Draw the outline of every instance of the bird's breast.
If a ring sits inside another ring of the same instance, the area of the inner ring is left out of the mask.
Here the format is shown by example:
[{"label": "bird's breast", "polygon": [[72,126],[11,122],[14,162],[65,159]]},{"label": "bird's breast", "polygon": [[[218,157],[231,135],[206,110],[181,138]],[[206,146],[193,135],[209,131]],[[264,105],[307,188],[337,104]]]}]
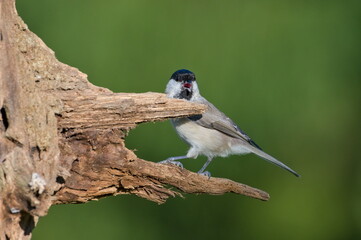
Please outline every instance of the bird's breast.
[{"label": "bird's breast", "polygon": [[231,147],[231,139],[227,136],[223,134],[216,130],[203,127],[198,124],[197,123],[186,118],[181,118],[172,120],[173,125],[181,138],[194,148],[196,149],[199,154],[209,156],[226,156],[230,153]]}]

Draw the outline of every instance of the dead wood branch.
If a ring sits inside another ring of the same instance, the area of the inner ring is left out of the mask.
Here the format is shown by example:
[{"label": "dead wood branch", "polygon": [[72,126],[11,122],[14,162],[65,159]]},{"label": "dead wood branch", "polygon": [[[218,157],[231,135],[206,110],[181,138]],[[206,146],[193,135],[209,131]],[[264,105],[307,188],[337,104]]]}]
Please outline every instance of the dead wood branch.
[{"label": "dead wood branch", "polygon": [[[14,0],[0,0],[0,239],[29,239],[39,217],[45,215],[52,204],[79,203],[111,195],[124,194],[134,194],[158,203],[163,203],[168,197],[179,195],[183,192],[192,193],[221,194],[231,192],[265,200],[269,198],[267,193],[230,180],[217,178],[208,178],[174,166],[158,164],[139,159],[133,152],[125,147],[124,138],[129,130],[143,122],[156,121],[202,113],[204,106],[183,101],[166,98],[164,94],[156,93],[114,93],[107,89],[97,87],[89,83],[85,74],[74,68],[59,62],[52,51],[35,35],[30,31],[17,14]],[[178,191],[165,187],[168,185],[175,187]]]}]

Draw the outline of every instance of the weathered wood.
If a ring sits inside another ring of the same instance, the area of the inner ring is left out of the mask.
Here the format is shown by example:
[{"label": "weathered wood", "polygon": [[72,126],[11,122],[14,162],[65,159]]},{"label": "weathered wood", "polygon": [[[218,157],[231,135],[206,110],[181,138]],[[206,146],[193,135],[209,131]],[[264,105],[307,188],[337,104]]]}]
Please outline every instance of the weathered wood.
[{"label": "weathered wood", "polygon": [[[59,62],[52,51],[35,35],[30,31],[17,14],[14,0],[0,0],[0,239],[29,239],[39,217],[44,216],[52,204],[80,203],[110,195],[125,194],[133,194],[158,203],[163,203],[169,197],[180,196],[182,192],[191,193],[221,194],[231,192],[267,201],[269,196],[264,192],[230,180],[218,178],[208,178],[174,166],[158,164],[140,159],[130,150],[125,147],[124,138],[129,130],[143,122],[156,121],[202,113],[205,106],[168,98],[162,93],[114,93],[107,89],[95,86],[89,83],[85,74],[74,68]],[[179,190],[167,188],[168,184]]]},{"label": "weathered wood", "polygon": [[[62,155],[67,159],[72,159],[71,175],[67,178],[64,186],[56,195],[56,199],[55,203],[80,203],[110,195],[127,194],[135,194],[139,196],[158,203],[163,203],[167,199],[181,194],[180,192],[166,188],[165,184],[175,187],[185,193],[202,193],[219,195],[230,192],[244,195],[263,200],[268,200],[269,195],[262,191],[227,179],[217,178],[209,178],[172,165],[165,165],[142,160],[137,158],[133,152],[124,147],[124,142],[116,136],[124,136],[120,130],[108,130],[99,134],[99,131],[93,131],[75,135],[73,139],[61,140]],[[73,136],[73,131],[68,134]]]},{"label": "weathered wood", "polygon": [[14,1],[6,0],[0,0],[0,108],[1,112],[0,133],[0,239],[30,239],[31,231],[35,225],[39,216],[45,215],[53,200],[51,195],[61,186],[55,180],[60,171],[57,126],[55,114],[58,109],[56,104],[51,105],[55,99],[52,95],[43,93],[34,80],[33,72],[30,66],[34,64],[47,64],[42,62],[43,54],[39,53],[28,54],[28,51],[36,51],[36,49],[42,49],[49,54],[51,53],[39,39],[29,31],[17,14]]},{"label": "weathered wood", "polygon": [[225,179],[215,178],[208,178],[174,166],[154,163],[142,160],[124,146],[124,138],[128,130],[135,127],[137,123],[159,120],[163,120],[170,117],[183,116],[200,113],[204,110],[204,106],[187,102],[182,100],[170,99],[163,94],[158,93],[130,94],[118,94],[109,92],[103,93],[104,89],[91,88],[93,90],[82,91],[80,96],[63,98],[64,107],[59,117],[60,146],[62,159],[62,165],[71,170],[70,174],[61,190],[57,192],[55,203],[79,203],[110,195],[127,194],[134,194],[155,202],[162,203],[170,196],[180,195],[180,193],[166,188],[166,184],[171,185],[186,193],[196,193],[219,194],[230,192],[236,193],[264,200],[269,198],[268,194],[257,189]]},{"label": "weathered wood", "polygon": [[138,124],[144,122],[164,120],[171,117],[189,116],[203,111],[205,107],[201,105],[187,102],[182,100],[170,99],[165,96],[165,94],[148,92],[149,93],[114,93],[110,92],[106,93],[100,92],[95,89],[94,90],[74,96],[74,92],[63,94],[67,97],[62,96],[62,100],[64,104],[64,108],[59,119],[59,128],[65,128],[88,129],[102,129],[111,127],[116,128],[129,128],[134,127]]}]

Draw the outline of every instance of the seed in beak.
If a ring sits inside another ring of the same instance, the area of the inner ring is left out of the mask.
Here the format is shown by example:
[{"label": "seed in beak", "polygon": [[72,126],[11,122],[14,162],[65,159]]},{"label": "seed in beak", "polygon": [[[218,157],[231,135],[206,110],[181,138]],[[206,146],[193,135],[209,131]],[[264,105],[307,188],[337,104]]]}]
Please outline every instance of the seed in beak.
[{"label": "seed in beak", "polygon": [[192,84],[190,83],[185,83],[184,82],[183,87],[187,88],[191,88]]}]

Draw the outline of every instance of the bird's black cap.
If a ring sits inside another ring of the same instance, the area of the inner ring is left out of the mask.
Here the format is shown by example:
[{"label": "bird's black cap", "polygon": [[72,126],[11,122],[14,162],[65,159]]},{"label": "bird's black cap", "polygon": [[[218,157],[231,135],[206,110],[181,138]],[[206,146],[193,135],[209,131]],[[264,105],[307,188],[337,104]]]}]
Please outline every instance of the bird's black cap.
[{"label": "bird's black cap", "polygon": [[176,81],[195,81],[196,79],[195,74],[192,72],[188,70],[184,69],[180,69],[172,74],[171,79],[174,79]]}]

